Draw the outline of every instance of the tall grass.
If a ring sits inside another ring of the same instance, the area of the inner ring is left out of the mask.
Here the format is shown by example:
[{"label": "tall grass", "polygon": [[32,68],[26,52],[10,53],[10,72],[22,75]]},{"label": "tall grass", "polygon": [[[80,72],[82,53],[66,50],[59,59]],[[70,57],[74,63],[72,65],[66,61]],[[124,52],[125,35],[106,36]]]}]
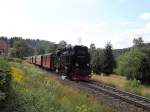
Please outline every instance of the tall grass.
[{"label": "tall grass", "polygon": [[7,111],[24,112],[112,112],[112,110],[102,104],[97,102],[94,98],[89,97],[85,94],[75,90],[74,88],[70,88],[67,86],[61,85],[54,77],[50,76],[48,76],[49,74],[48,73],[38,69],[38,68],[31,66],[33,65],[17,63],[12,63],[11,66],[13,78],[12,87],[13,85],[13,91],[11,99],[12,100],[11,105],[8,109]]},{"label": "tall grass", "polygon": [[128,80],[126,84],[125,85],[125,90],[126,90],[130,92],[135,93],[139,95],[142,95],[141,85],[140,87],[141,84],[140,81],[139,81],[135,79],[133,80]]}]

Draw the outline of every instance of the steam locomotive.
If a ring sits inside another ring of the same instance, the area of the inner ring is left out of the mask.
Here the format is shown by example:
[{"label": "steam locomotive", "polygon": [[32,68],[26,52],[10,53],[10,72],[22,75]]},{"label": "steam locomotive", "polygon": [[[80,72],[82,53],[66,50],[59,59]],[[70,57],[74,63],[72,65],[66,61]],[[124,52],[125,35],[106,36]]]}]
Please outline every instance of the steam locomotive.
[{"label": "steam locomotive", "polygon": [[27,58],[27,61],[32,64],[34,64],[45,69],[49,70],[53,72],[55,72],[61,75],[63,75],[69,78],[69,79],[76,80],[86,80],[86,81],[90,79],[91,75],[90,76],[91,72],[90,59],[90,55],[86,46],[80,45],[75,45],[77,46],[65,48],[60,50],[55,51],[57,52],[51,53],[40,55],[32,56]]}]

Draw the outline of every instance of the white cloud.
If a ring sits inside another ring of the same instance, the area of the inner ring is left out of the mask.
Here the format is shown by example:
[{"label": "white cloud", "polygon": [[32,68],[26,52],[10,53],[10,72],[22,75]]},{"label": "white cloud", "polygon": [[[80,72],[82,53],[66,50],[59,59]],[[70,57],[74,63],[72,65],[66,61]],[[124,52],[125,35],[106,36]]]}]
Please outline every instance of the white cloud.
[{"label": "white cloud", "polygon": [[150,13],[144,13],[140,15],[139,16],[138,18],[145,20],[146,20],[150,19]]},{"label": "white cloud", "polygon": [[[135,27],[130,29],[124,30],[126,31],[117,32],[113,35],[111,35],[112,41],[111,41],[114,46],[114,48],[120,48],[131,47],[133,44],[133,39],[135,38],[142,37],[145,43],[146,42],[150,42],[150,22],[147,23],[142,25],[143,26],[139,25],[139,27]],[[126,25],[128,26],[130,22],[123,22],[119,25],[123,25],[127,26]]]}]

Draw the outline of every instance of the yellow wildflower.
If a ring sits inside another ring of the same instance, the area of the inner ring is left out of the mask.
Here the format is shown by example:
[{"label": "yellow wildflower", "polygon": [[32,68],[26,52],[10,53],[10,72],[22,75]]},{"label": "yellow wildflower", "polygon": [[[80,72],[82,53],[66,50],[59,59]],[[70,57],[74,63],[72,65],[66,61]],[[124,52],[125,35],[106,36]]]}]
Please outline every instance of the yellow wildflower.
[{"label": "yellow wildflower", "polygon": [[11,67],[12,76],[15,81],[20,82],[22,81],[23,73],[19,68]]}]

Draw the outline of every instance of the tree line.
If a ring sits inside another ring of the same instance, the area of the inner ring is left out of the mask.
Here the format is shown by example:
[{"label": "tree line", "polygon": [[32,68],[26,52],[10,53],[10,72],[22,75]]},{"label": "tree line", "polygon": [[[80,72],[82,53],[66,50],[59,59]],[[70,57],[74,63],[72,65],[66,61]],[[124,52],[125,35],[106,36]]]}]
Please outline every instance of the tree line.
[{"label": "tree line", "polygon": [[91,54],[91,62],[92,68],[94,73],[99,74],[103,73],[105,75],[111,75],[112,73],[116,73],[116,74],[125,76],[130,80],[134,80],[134,79],[138,80],[142,83],[150,84],[150,43],[144,43],[142,37],[138,37],[140,38],[135,38],[133,41],[133,45],[131,48],[127,48],[122,50],[113,50],[112,47],[111,43],[107,43],[107,44],[104,49],[96,48],[94,44],[91,44],[89,50]]},{"label": "tree line", "polygon": [[8,45],[10,49],[9,52],[10,56],[20,58],[22,58],[34,55],[38,55],[52,52],[56,51],[56,50],[64,47],[68,45],[66,41],[62,40],[58,43],[48,41],[44,40],[34,39],[24,39],[20,37],[10,37],[12,38],[4,37],[0,37],[0,39],[5,40]]},{"label": "tree line", "polygon": [[93,71],[94,72],[97,74],[105,73],[107,75],[111,75],[109,74],[113,73],[113,69],[115,68],[116,64],[115,59],[114,57],[111,43],[109,41],[105,47],[105,49],[96,48],[94,44],[91,44],[90,47],[89,51],[91,55],[91,63]]}]

